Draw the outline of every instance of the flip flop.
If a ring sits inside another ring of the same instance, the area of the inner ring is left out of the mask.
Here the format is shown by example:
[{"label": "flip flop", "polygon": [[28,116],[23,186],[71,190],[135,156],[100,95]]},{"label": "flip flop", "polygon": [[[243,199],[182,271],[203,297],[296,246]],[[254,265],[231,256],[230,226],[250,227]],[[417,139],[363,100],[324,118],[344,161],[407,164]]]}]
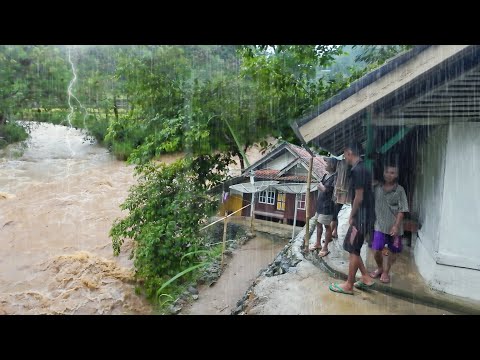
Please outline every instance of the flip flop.
[{"label": "flip flop", "polygon": [[309,248],[310,251],[315,251],[319,249],[321,249],[322,246],[319,246],[311,245]]},{"label": "flip flop", "polygon": [[375,284],[375,282],[369,285],[366,284],[360,280],[356,282],[355,281],[354,285],[357,289],[366,290],[371,289]]},{"label": "flip flop", "polygon": [[353,291],[348,291],[344,290],[336,283],[332,283],[331,285],[330,283],[329,289],[330,291],[339,293],[344,294],[352,295],[354,294]]},{"label": "flip flop", "polygon": [[321,250],[319,253],[319,257],[323,257],[327,256],[330,252],[329,250],[325,251]]}]

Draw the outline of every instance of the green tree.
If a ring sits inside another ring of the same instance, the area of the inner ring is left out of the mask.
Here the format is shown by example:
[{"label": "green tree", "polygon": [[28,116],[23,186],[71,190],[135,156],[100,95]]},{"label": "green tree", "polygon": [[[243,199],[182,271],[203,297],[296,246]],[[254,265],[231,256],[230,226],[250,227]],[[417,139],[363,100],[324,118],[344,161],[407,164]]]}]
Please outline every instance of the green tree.
[{"label": "green tree", "polygon": [[281,136],[288,141],[296,142],[296,138],[290,127],[290,123],[301,116],[315,104],[325,98],[326,90],[329,86],[326,78],[318,71],[331,65],[335,57],[342,51],[340,46],[315,45],[263,45],[261,46],[246,46],[241,49],[242,61],[242,75],[244,79],[253,81],[255,87],[254,92],[257,100],[255,117],[260,128],[269,129],[270,134],[277,137]]},{"label": "green tree", "polygon": [[[145,165],[137,167],[136,171],[139,176],[138,184],[131,188],[127,200],[120,206],[124,210],[128,210],[128,214],[124,219],[116,220],[110,232],[113,244],[114,254],[118,255],[125,238],[130,238],[134,240],[135,244],[132,251],[138,279],[143,282],[148,297],[154,300],[158,290],[165,282],[178,273],[199,261],[199,250],[203,248],[203,239],[200,234],[200,226],[207,221],[207,217],[212,214],[217,202],[215,198],[205,192],[208,183],[216,184],[215,175],[208,171],[209,166],[204,167],[202,163],[203,158],[180,160],[170,165],[149,163]],[[190,280],[192,273],[178,281],[183,282]],[[192,252],[196,255],[182,258],[187,252]]]},{"label": "green tree", "polygon": [[[357,54],[355,60],[358,62],[364,62],[368,64],[371,68],[377,67],[381,65],[386,61],[391,58],[402,52],[409,50],[414,46],[410,45],[361,45],[361,53]],[[353,46],[354,48],[358,46]]]}]

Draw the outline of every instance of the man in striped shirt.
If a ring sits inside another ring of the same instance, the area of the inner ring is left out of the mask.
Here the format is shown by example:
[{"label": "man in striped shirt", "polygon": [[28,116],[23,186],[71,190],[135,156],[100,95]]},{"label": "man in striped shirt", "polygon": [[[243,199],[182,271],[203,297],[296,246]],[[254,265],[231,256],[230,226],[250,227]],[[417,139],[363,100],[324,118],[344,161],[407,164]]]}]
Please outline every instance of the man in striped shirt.
[{"label": "man in striped shirt", "polygon": [[[409,211],[408,204],[404,188],[397,182],[399,171],[397,165],[388,165],[384,167],[384,182],[376,185],[374,190],[375,204],[375,212],[376,218],[374,228],[374,234],[372,244],[372,250],[374,250],[374,257],[377,264],[378,268],[369,275],[373,278],[380,277],[380,281],[384,283],[389,283],[390,279],[389,272],[398,255],[402,250],[403,221],[404,213]],[[387,244],[389,252],[388,259],[384,266],[382,256],[382,251],[385,247]]]}]

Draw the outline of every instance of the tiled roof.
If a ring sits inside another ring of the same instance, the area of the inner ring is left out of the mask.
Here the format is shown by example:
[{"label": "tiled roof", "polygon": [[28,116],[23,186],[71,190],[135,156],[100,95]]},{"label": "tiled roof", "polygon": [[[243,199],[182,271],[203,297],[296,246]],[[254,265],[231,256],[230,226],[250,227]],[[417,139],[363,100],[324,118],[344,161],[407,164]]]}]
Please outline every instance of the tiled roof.
[{"label": "tiled roof", "polygon": [[[319,179],[321,179],[323,175],[326,171],[325,172],[326,163],[321,156],[315,156],[313,162],[313,169],[312,171],[316,174]],[[307,167],[309,166],[309,160],[311,156],[306,150],[301,147],[288,143],[287,145],[289,148],[291,150],[299,156]]]},{"label": "tiled roof", "polygon": [[255,176],[256,178],[269,179],[277,179],[278,173],[280,172],[279,170],[263,169],[261,170],[255,170]]},{"label": "tiled roof", "polygon": [[[307,180],[306,175],[290,175],[282,177],[277,177],[281,170],[265,169],[261,169],[259,170],[255,170],[255,177],[260,179],[275,180],[298,181],[306,182]],[[309,160],[311,157],[310,153],[303,148],[286,142],[282,144],[277,146],[277,148],[272,150],[270,154],[275,151],[279,151],[278,147],[280,146],[287,147],[305,166],[308,170]],[[320,180],[325,172],[326,163],[321,156],[315,156],[313,162],[313,174],[312,181],[315,181],[315,177]],[[242,175],[244,177],[249,177],[248,171],[244,171]],[[255,164],[251,167],[255,168]],[[268,156],[269,154],[264,155]],[[262,164],[258,164],[257,166]]]}]

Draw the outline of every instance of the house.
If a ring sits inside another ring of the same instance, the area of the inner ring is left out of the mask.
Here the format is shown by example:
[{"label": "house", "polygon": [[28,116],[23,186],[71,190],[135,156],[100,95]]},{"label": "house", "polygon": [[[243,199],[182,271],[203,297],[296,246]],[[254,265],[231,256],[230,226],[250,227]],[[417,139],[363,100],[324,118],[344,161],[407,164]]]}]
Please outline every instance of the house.
[{"label": "house", "polygon": [[[251,166],[245,169],[240,176],[227,182],[224,191],[229,191],[228,201],[221,210],[234,211],[244,207],[240,215],[247,217],[251,215],[251,208],[246,206],[252,201],[252,193],[243,193],[229,187],[235,184],[250,183],[250,175],[254,174],[254,182],[275,181],[281,184],[286,183],[307,183],[309,163],[311,156],[305,149],[287,142],[279,144],[267,154]],[[258,219],[269,220],[291,225],[295,217],[295,194],[270,187],[264,191],[255,194],[254,216]],[[314,156],[312,172],[312,190],[310,194],[310,214],[314,214],[317,195],[316,186],[323,176],[326,164],[321,156]],[[298,194],[297,203],[297,214],[296,221],[299,226],[305,224],[306,214],[306,193]]]},{"label": "house", "polygon": [[480,164],[480,46],[462,45],[434,45],[430,46],[418,46],[392,59],[381,67],[371,72],[317,108],[309,115],[296,121],[292,126],[303,143],[314,144],[337,155],[341,154],[346,143],[352,140],[364,142],[366,164],[372,168],[377,176],[381,176],[381,162],[395,158],[400,164],[400,182],[406,190],[412,218],[418,221],[419,228],[415,230],[414,259],[420,273],[433,289],[480,301],[480,247],[478,225],[480,218],[480,190],[479,186]]}]

